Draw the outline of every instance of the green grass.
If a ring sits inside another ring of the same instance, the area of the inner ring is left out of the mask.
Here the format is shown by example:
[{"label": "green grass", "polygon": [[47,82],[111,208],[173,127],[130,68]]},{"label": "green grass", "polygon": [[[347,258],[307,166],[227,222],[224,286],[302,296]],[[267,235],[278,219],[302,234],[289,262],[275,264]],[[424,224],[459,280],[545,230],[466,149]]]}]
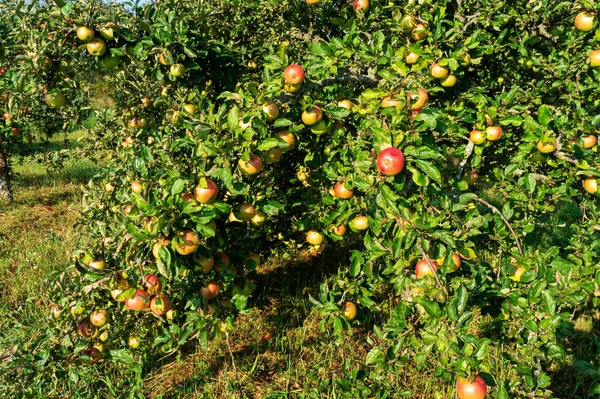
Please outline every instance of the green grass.
[{"label": "green grass", "polygon": [[[322,282],[344,264],[347,254],[343,251],[324,248],[325,254],[317,254],[306,251],[296,253],[292,260],[274,256],[261,267],[257,276],[258,288],[251,313],[239,317],[229,337],[219,337],[206,348],[191,345],[177,358],[167,358],[145,368],[138,376],[125,366],[103,363],[80,372],[78,383],[70,382],[65,370],[49,373],[50,368],[41,368],[40,373],[46,370],[49,389],[29,397],[120,397],[137,385],[146,397],[155,398],[292,398],[399,397],[399,392],[411,391],[410,398],[455,397],[451,385],[433,373],[437,360],[433,355],[421,363],[413,361],[395,367],[392,373],[381,373],[364,364],[366,355],[378,341],[371,329],[358,323],[338,341],[334,338],[331,324],[320,327],[321,318],[307,298],[317,296]],[[64,169],[49,175],[43,166],[27,157],[24,164],[15,166],[17,176],[14,182],[15,202],[0,209],[0,344],[0,359],[10,356],[13,346],[18,343],[25,352],[36,352],[38,338],[51,326],[47,316],[50,301],[44,281],[51,273],[64,268],[71,252],[86,238],[75,224],[81,209],[80,187],[98,171],[93,163],[85,160],[67,161]],[[577,374],[570,365],[576,359],[593,360],[596,355],[592,333],[598,334],[598,316],[582,315],[576,319],[575,335],[566,343],[571,351],[566,360],[552,369],[552,385],[539,393],[544,398],[583,398],[590,381]],[[517,361],[521,355],[513,344],[507,342],[489,349],[498,381],[517,376],[515,364],[503,356],[504,351]],[[561,242],[561,229],[548,227],[535,238],[556,246]],[[475,334],[486,334],[489,318],[480,315],[475,317],[472,327]],[[22,383],[0,376],[0,394],[7,386],[18,390]],[[559,213],[559,217],[579,217],[576,209],[566,205]],[[359,396],[351,396],[343,392],[344,381],[348,382]],[[357,370],[363,378],[351,379],[352,370]],[[33,143],[32,154],[41,148]],[[61,137],[54,144],[59,150]],[[69,139],[82,137],[74,133]]]}]

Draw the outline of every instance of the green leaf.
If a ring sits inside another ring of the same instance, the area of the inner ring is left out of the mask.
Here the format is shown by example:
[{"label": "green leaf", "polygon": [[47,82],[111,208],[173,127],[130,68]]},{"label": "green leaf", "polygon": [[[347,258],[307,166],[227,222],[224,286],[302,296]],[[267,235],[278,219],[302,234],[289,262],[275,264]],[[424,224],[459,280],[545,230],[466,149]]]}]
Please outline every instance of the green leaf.
[{"label": "green leaf", "polygon": [[110,359],[121,363],[128,364],[133,364],[135,361],[133,354],[127,349],[116,349],[114,350],[110,350],[109,355]]},{"label": "green leaf", "polygon": [[425,298],[418,298],[417,303],[421,305],[425,310],[430,317],[434,318],[438,318],[440,317],[442,313],[438,303],[434,301],[423,299]]},{"label": "green leaf", "polygon": [[418,159],[413,159],[413,162],[431,178],[436,182],[441,185],[441,174],[437,168],[432,164],[429,162]]},{"label": "green leaf", "polygon": [[577,266],[572,262],[562,258],[555,258],[550,264],[550,266],[562,273],[566,273],[575,268]]},{"label": "green leaf", "polygon": [[182,192],[185,186],[186,182],[186,181],[182,179],[177,179],[171,188],[171,195],[174,196]]},{"label": "green leaf", "polygon": [[262,151],[266,151],[272,148],[278,147],[279,143],[279,140],[275,138],[270,138],[261,142],[258,147],[258,150]]},{"label": "green leaf", "polygon": [[552,316],[554,315],[556,308],[556,303],[554,298],[548,290],[543,290],[542,293],[543,302],[547,313]]},{"label": "green leaf", "polygon": [[578,360],[573,363],[573,367],[579,372],[586,375],[595,375],[600,373],[600,369],[599,368],[594,366],[590,363],[586,361],[582,360]]},{"label": "green leaf", "polygon": [[232,132],[233,131],[238,127],[239,119],[239,115],[237,107],[233,107],[230,111],[228,115],[228,122],[229,128]]},{"label": "green leaf", "polygon": [[549,123],[553,120],[552,113],[552,109],[548,106],[544,104],[539,107],[538,112],[538,119],[539,123],[546,127],[548,127]]},{"label": "green leaf", "polygon": [[366,365],[382,365],[385,361],[385,356],[381,349],[378,347],[373,347],[369,352],[366,357]]}]

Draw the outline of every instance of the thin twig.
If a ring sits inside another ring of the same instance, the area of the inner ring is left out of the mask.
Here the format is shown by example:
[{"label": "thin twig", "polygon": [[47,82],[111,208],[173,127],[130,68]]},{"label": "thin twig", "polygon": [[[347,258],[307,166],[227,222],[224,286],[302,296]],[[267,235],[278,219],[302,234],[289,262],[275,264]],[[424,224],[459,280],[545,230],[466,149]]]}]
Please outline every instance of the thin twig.
[{"label": "thin twig", "polygon": [[[234,371],[234,375],[236,382],[237,387],[240,388],[238,376],[237,374],[237,370],[234,358],[233,353],[230,346],[229,339],[229,331],[227,330],[225,331],[226,343],[231,359]],[[241,389],[240,389],[240,394],[241,392],[242,394]]]},{"label": "thin twig", "polygon": [[523,256],[524,255],[519,241],[518,237],[510,224],[506,218],[500,210],[486,201],[478,197],[474,197],[473,200],[481,203],[490,209],[495,213],[499,215],[500,215],[504,222],[507,226],[512,234],[516,242],[516,244],[520,254]]},{"label": "thin twig", "polygon": [[498,281],[500,277],[501,265],[502,258],[503,252],[501,247],[500,250],[498,262],[498,267],[496,279]]},{"label": "thin twig", "polygon": [[459,180],[461,179],[464,168],[466,164],[474,149],[475,145],[470,139],[468,144],[466,148],[465,149],[465,154],[463,159],[459,165],[456,175],[456,179]]}]

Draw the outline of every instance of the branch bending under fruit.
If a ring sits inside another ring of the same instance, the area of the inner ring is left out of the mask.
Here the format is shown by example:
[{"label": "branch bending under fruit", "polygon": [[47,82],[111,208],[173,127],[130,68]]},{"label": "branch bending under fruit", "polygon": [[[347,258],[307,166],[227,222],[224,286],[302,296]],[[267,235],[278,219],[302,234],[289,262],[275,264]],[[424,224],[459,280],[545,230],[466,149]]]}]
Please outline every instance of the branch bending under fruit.
[{"label": "branch bending under fruit", "polygon": [[465,150],[465,155],[458,167],[456,175],[456,179],[459,180],[461,179],[464,168],[469,158],[473,152],[475,145],[473,141],[469,140],[469,142],[466,147]]},{"label": "branch bending under fruit", "polygon": [[523,256],[524,255],[517,235],[516,234],[509,222],[500,210],[486,201],[478,197],[474,197],[473,200],[481,203],[487,207],[495,213],[501,216],[502,219],[509,229],[513,236],[520,254]]},{"label": "branch bending under fruit", "polygon": [[433,273],[435,279],[438,286],[447,294],[447,292],[445,288],[441,282],[435,268],[430,259],[425,252],[421,244],[417,238],[416,243],[417,248],[421,254],[428,264],[428,265],[430,269]]}]

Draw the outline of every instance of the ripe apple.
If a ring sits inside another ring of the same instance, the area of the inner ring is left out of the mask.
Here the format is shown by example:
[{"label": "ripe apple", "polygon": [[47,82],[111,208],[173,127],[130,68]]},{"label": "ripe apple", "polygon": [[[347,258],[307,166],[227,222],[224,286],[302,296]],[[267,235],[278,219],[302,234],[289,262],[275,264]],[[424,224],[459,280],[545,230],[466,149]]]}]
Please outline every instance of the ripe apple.
[{"label": "ripe apple", "polygon": [[214,265],[214,259],[212,256],[208,257],[208,258],[201,255],[197,255],[194,259],[194,260],[196,264],[196,268],[194,269],[201,271],[206,274],[207,273],[209,273],[212,269]]},{"label": "ripe apple", "polygon": [[453,87],[457,83],[457,79],[455,75],[451,74],[445,78],[440,81],[441,86],[444,87]]},{"label": "ripe apple", "polygon": [[348,109],[346,110],[352,111],[354,105],[350,100],[346,99],[339,101],[337,104],[338,107]]},{"label": "ripe apple", "polygon": [[218,252],[213,256],[215,263],[215,270],[218,272],[222,272],[229,267],[230,263],[229,258],[226,254],[222,252]]},{"label": "ripe apple", "polygon": [[151,99],[149,97],[145,97],[141,99],[141,106],[145,108],[150,106],[151,104]]},{"label": "ripe apple", "polygon": [[183,230],[178,233],[178,239],[174,240],[174,245],[177,252],[182,255],[188,255],[196,251],[200,244],[200,240],[198,236],[194,231],[190,230]]},{"label": "ripe apple", "polygon": [[460,267],[462,263],[462,260],[458,253],[454,252],[452,255],[453,265],[453,271],[457,271]]},{"label": "ripe apple", "polygon": [[6,120],[10,120],[12,119],[12,115],[7,111],[5,112],[4,112],[3,116]]},{"label": "ripe apple", "polygon": [[288,93],[293,94],[298,92],[302,86],[301,84],[296,84],[284,83],[284,88],[283,86],[284,91]]},{"label": "ripe apple", "polygon": [[186,67],[183,64],[177,63],[170,66],[170,72],[172,76],[176,77],[180,77],[184,75],[186,71]]},{"label": "ripe apple", "polygon": [[219,284],[218,283],[214,281],[210,281],[208,284],[200,289],[200,292],[203,297],[207,299],[214,299],[218,294],[221,288]]},{"label": "ripe apple", "polygon": [[[415,271],[416,275],[419,279],[423,278],[427,275],[432,275],[433,277],[434,273],[431,269],[427,260],[423,259],[416,264]],[[435,261],[431,261],[432,266],[434,271],[438,271],[438,266],[436,262]]]},{"label": "ripe apple", "polygon": [[254,269],[260,265],[260,259],[261,261],[260,255],[259,255],[255,253],[251,252],[244,259],[244,265],[249,269]]},{"label": "ripe apple", "polygon": [[594,177],[589,177],[584,180],[583,185],[584,189],[589,193],[593,194],[597,193],[598,189],[598,183],[596,178]]},{"label": "ripe apple", "polygon": [[333,190],[336,197],[339,198],[344,199],[348,199],[352,197],[354,192],[352,191],[354,190],[348,189],[346,188],[344,182],[337,182],[335,185]]},{"label": "ripe apple", "polygon": [[105,260],[102,258],[95,258],[97,259],[92,259],[87,265],[92,268],[99,270],[101,270],[105,269],[106,263],[105,265]]},{"label": "ripe apple", "polygon": [[340,226],[336,226],[332,228],[333,233],[339,236],[344,236],[346,232],[346,226],[343,224],[338,225]]},{"label": "ripe apple", "polygon": [[[56,90],[51,92],[46,95],[45,100],[46,104],[51,107],[55,108],[59,108],[65,105],[65,101],[66,101],[64,94],[60,91]],[[5,116],[6,120],[11,118],[6,118],[6,114],[5,112]]]},{"label": "ripe apple", "polygon": [[85,309],[84,308],[82,304],[78,303],[76,305],[69,308],[71,315],[75,317],[82,315]]},{"label": "ripe apple", "polygon": [[196,204],[197,206],[197,202],[193,193],[187,192],[183,193],[181,193],[182,198],[184,203],[192,202]]},{"label": "ripe apple", "polygon": [[303,68],[299,65],[295,64],[290,64],[284,71],[284,81],[292,85],[296,85],[300,84],[304,81],[305,75]]},{"label": "ripe apple", "polygon": [[130,336],[128,340],[128,344],[131,348],[135,349],[139,347],[141,343],[140,339],[138,337],[134,336]]},{"label": "ripe apple", "polygon": [[415,64],[420,57],[420,55],[412,52],[410,51],[408,51],[405,55],[405,60],[406,64],[410,65]]},{"label": "ripe apple", "polygon": [[266,119],[268,122],[277,119],[279,115],[279,109],[277,105],[273,102],[269,102],[265,103],[262,108],[263,113],[266,115]]},{"label": "ripe apple", "polygon": [[256,211],[255,215],[251,218],[251,222],[253,226],[257,227],[261,227],[265,223],[266,219],[266,214],[261,211]]},{"label": "ripe apple", "polygon": [[314,245],[321,245],[324,239],[324,235],[321,233],[315,230],[310,229],[306,234],[306,240],[309,244]]},{"label": "ripe apple", "polygon": [[81,355],[87,356],[91,359],[87,362],[90,364],[94,364],[98,362],[101,358],[102,357],[102,353],[100,349],[99,349],[94,346],[93,348],[89,349],[85,349],[81,351]]},{"label": "ripe apple", "polygon": [[595,67],[600,67],[600,50],[595,50],[591,52],[590,52],[589,56],[590,60],[590,66]]},{"label": "ripe apple", "polygon": [[105,43],[102,39],[98,38],[93,38],[87,43],[86,47],[88,52],[93,56],[103,56],[105,53],[107,48]]},{"label": "ripe apple", "polygon": [[161,316],[167,313],[172,307],[171,301],[167,296],[163,295],[158,295],[151,300],[150,304],[150,308],[152,312],[156,315]]},{"label": "ripe apple", "polygon": [[596,136],[592,135],[586,135],[588,136],[584,136],[582,140],[584,149],[588,149],[591,148],[595,146],[597,142],[597,140]]},{"label": "ripe apple", "polygon": [[320,3],[320,0],[306,0],[306,3],[309,5],[315,5]]},{"label": "ripe apple", "polygon": [[95,338],[99,335],[98,332],[97,328],[93,325],[87,320],[82,320],[84,321],[80,322],[77,328],[77,332],[85,338],[89,339],[90,338]]},{"label": "ripe apple", "polygon": [[303,123],[308,126],[309,126],[313,125],[322,120],[323,114],[321,110],[318,106],[314,106],[309,110],[307,110],[303,111],[301,118]]},{"label": "ripe apple", "polygon": [[545,142],[541,139],[537,144],[537,148],[542,154],[553,153],[556,149],[556,145],[555,141],[549,142]]},{"label": "ripe apple", "polygon": [[194,115],[196,112],[196,107],[192,104],[188,104],[184,105],[184,111],[189,115]]},{"label": "ripe apple", "polygon": [[311,126],[311,131],[313,134],[320,135],[324,134],[328,132],[329,128],[328,124],[326,120],[322,119],[315,124]]},{"label": "ripe apple", "polygon": [[238,205],[237,209],[234,212],[234,214],[237,219],[244,220],[250,219],[255,215],[256,211],[253,205],[249,203],[243,203],[239,205]]},{"label": "ripe apple", "polygon": [[283,150],[280,148],[272,148],[268,150],[265,158],[267,163],[276,163],[280,161],[283,154]]},{"label": "ripe apple", "polygon": [[195,199],[200,203],[204,204],[209,203],[215,199],[219,191],[218,187],[215,182],[208,178],[203,178],[200,183],[195,186],[194,191]]},{"label": "ripe apple", "polygon": [[171,241],[170,240],[166,238],[162,238],[153,244],[152,251],[153,254],[156,259],[160,259],[159,252],[160,248],[164,246],[165,247],[169,245]]},{"label": "ripe apple", "polygon": [[132,182],[131,187],[131,191],[138,194],[142,192],[143,187],[140,181],[138,180],[136,180]]},{"label": "ripe apple", "polygon": [[295,144],[296,140],[296,136],[292,133],[287,131],[281,131],[283,132],[279,132],[274,136],[280,140],[284,141],[287,145],[284,147],[279,147],[285,152],[289,151]]},{"label": "ripe apple", "polygon": [[392,96],[391,95],[382,99],[381,104],[382,108],[393,107],[395,107],[398,111],[402,111],[403,110],[406,104],[402,101],[398,99],[396,99]]},{"label": "ripe apple", "polygon": [[584,32],[588,32],[592,30],[593,28],[595,15],[593,13],[585,12],[581,12],[576,16],[574,24],[577,29]]},{"label": "ripe apple", "polygon": [[106,183],[104,189],[107,193],[113,192],[115,187],[110,183]]},{"label": "ripe apple", "polygon": [[487,391],[487,386],[485,382],[481,377],[477,376],[474,381],[464,378],[457,378],[457,386],[456,388],[459,399],[484,399],[486,395]]},{"label": "ripe apple", "polygon": [[353,9],[356,11],[361,10],[368,11],[370,4],[369,0],[354,0],[353,3]]},{"label": "ripe apple", "polygon": [[[412,104],[410,109],[414,110],[422,108],[428,101],[428,95],[427,91],[422,88],[418,88],[416,93],[414,92],[409,92],[408,95],[408,102]],[[417,100],[413,102],[414,98],[415,99]]]},{"label": "ripe apple", "polygon": [[94,31],[86,26],[82,26],[77,29],[77,37],[81,40],[85,42],[87,42],[94,38]]},{"label": "ripe apple", "polygon": [[377,166],[379,171],[385,175],[390,176],[396,175],[402,171],[404,167],[405,158],[401,150],[393,147],[389,147],[384,150],[378,155],[377,162]]},{"label": "ripe apple", "polygon": [[431,76],[435,78],[436,79],[442,79],[446,78],[449,74],[449,69],[443,66],[441,66],[437,63],[433,63],[430,69],[431,75]]},{"label": "ripe apple", "polygon": [[90,316],[90,321],[94,326],[101,327],[105,325],[107,323],[108,319],[108,314],[106,310],[101,310],[93,312]]},{"label": "ripe apple", "polygon": [[15,126],[14,125],[11,129],[13,137],[14,136],[19,136],[21,133],[21,129],[19,127]]},{"label": "ripe apple", "polygon": [[463,176],[462,180],[466,182],[470,185],[474,184],[478,179],[478,175],[477,172],[473,171],[469,172],[471,173],[467,173]]},{"label": "ripe apple", "polygon": [[501,137],[503,132],[501,127],[497,126],[488,126],[485,131],[487,140],[492,141],[497,141]]},{"label": "ripe apple", "polygon": [[149,307],[150,299],[149,294],[145,291],[140,289],[136,289],[136,291],[133,297],[125,300],[125,305],[128,309],[136,311],[143,311]]},{"label": "ripe apple", "polygon": [[262,170],[262,160],[256,154],[251,154],[249,161],[243,161],[241,158],[238,162],[238,166],[241,172],[245,175],[254,175],[258,173]]},{"label": "ripe apple", "polygon": [[368,227],[368,217],[366,216],[358,216],[350,222],[350,226],[359,231],[366,230]]},{"label": "ripe apple", "polygon": [[348,301],[344,304],[344,310],[343,308],[342,314],[345,319],[349,321],[353,320],[356,317],[357,311],[356,305],[352,302]]},{"label": "ripe apple", "polygon": [[426,26],[423,24],[419,24],[415,25],[412,31],[411,36],[414,40],[419,41],[425,38],[428,34]]},{"label": "ripe apple", "polygon": [[485,143],[486,139],[486,134],[479,130],[475,130],[475,129],[470,132],[470,139],[474,144],[479,145]]},{"label": "ripe apple", "polygon": [[152,295],[153,294],[159,293],[162,289],[162,283],[160,279],[156,275],[150,274],[146,274],[140,281],[140,283],[148,293]]}]

